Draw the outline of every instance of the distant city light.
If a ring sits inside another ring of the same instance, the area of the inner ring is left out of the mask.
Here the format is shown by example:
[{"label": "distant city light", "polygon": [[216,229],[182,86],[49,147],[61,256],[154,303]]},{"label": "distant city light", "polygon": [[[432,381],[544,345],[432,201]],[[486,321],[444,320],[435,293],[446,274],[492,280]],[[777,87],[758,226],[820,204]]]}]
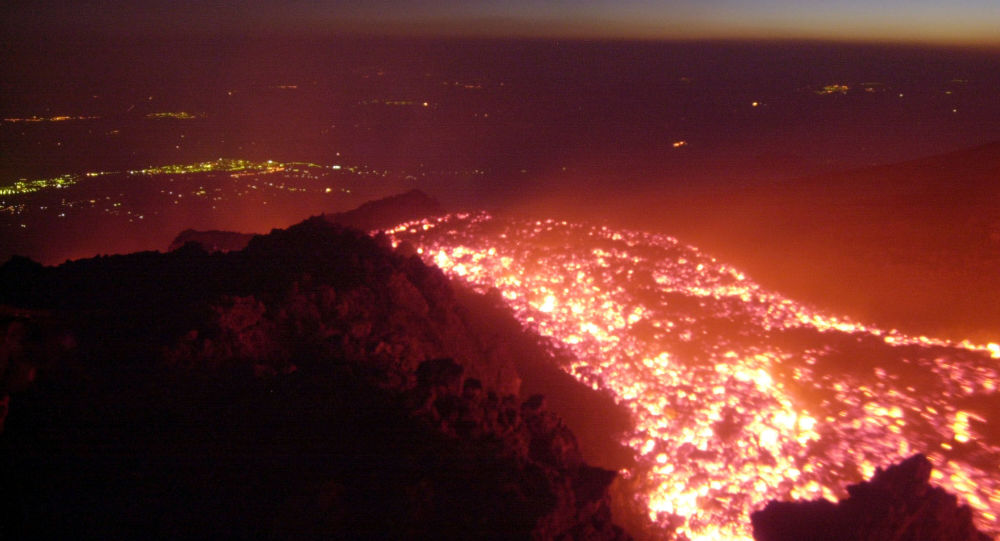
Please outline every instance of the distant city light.
[{"label": "distant city light", "polygon": [[74,116],[58,115],[60,116],[42,117],[35,116],[16,118],[4,118],[3,122],[14,123],[27,122],[27,123],[50,122],[60,122],[82,120],[93,120],[101,118],[97,116]]},{"label": "distant city light", "polygon": [[845,94],[849,91],[849,87],[847,85],[839,84],[831,84],[825,86],[821,89],[816,91],[817,94],[822,95],[841,94]]},{"label": "distant city light", "polygon": [[145,117],[151,119],[165,119],[188,120],[202,118],[204,118],[205,114],[194,114],[182,111],[177,112],[155,112],[146,114]]}]

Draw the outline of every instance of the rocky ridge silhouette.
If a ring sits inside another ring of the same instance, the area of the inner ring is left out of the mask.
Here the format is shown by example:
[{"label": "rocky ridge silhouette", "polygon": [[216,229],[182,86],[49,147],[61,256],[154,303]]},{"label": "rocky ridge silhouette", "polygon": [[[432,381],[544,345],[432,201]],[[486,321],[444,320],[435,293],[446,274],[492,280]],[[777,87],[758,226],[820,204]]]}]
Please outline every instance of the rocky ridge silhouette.
[{"label": "rocky ridge silhouette", "polygon": [[[243,250],[211,253],[191,242],[170,253],[148,252],[75,261],[48,268],[18,257],[0,267],[0,304],[4,305],[4,396],[10,410],[0,441],[3,483],[17,501],[4,509],[3,534],[12,538],[59,536],[128,538],[277,537],[621,539],[627,537],[611,520],[607,489],[616,472],[587,465],[573,434],[539,395],[519,399],[523,373],[545,373],[529,363],[548,361],[544,344],[521,328],[498,300],[457,290],[441,271],[391,247],[389,242],[317,217],[252,239]],[[609,400],[580,385],[576,392],[614,408]]]},{"label": "rocky ridge silhouette", "polygon": [[973,524],[971,509],[966,505],[960,505],[955,496],[929,483],[932,465],[925,456],[918,454],[885,469],[878,469],[871,480],[848,486],[848,498],[836,503],[825,500],[801,502],[771,502],[763,509],[751,515],[755,541],[866,541],[889,540],[924,541],[989,541],[990,537],[978,531]]}]

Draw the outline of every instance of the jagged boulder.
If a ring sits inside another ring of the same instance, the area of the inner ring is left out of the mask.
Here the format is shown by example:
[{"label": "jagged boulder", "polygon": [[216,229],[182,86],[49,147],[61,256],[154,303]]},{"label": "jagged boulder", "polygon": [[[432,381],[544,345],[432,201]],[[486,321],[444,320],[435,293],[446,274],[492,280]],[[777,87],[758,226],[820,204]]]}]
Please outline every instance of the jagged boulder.
[{"label": "jagged boulder", "polygon": [[825,500],[802,502],[771,502],[762,510],[750,515],[756,541],[877,541],[888,540],[911,541],[990,541],[989,536],[978,531],[972,521],[972,512],[968,506],[959,504],[956,497],[942,489],[929,484],[932,465],[925,456],[918,454],[884,470],[879,469],[870,481],[848,486],[848,498],[835,504]]},{"label": "jagged boulder", "polygon": [[[509,479],[518,479],[517,488],[510,481],[489,489],[484,497],[496,500],[500,507],[530,509],[530,520],[523,524],[520,532],[507,530],[514,537],[553,539],[622,540],[628,536],[612,522],[608,489],[617,472],[587,465],[581,458],[576,440],[559,417],[546,409],[544,396],[533,395],[522,402],[512,394],[500,399],[492,390],[483,395],[482,383],[472,377],[462,381],[462,367],[450,359],[436,359],[422,362],[417,370],[417,385],[408,392],[413,415],[427,423],[438,432],[462,441],[462,463],[475,461],[468,454],[483,448],[493,449],[497,456],[504,457]],[[435,501],[432,479],[428,479],[429,487],[425,496]],[[500,482],[486,474],[486,482]],[[440,504],[432,500],[427,507],[434,508]],[[526,493],[523,487],[533,487]]]}]

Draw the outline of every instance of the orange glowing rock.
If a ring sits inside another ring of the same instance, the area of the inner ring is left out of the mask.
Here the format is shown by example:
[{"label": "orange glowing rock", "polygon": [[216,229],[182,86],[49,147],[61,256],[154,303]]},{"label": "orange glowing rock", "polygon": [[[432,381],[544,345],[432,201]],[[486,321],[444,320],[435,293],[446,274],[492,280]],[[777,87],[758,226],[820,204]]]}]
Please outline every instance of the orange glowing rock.
[{"label": "orange glowing rock", "polygon": [[[1000,354],[1000,348],[906,335],[823,313],[760,287],[740,272],[669,236],[548,220],[501,220],[484,213],[431,219],[397,228],[396,238],[422,248],[424,257],[483,291],[496,287],[524,325],[536,330],[573,359],[564,369],[593,388],[608,390],[633,412],[635,429],[622,440],[634,451],[638,466],[627,474],[652,522],[690,539],[751,539],[749,515],[771,498],[844,496],[843,484],[872,475],[877,468],[921,450],[941,450],[943,443],[957,444],[949,456],[931,453],[927,456],[943,474],[936,482],[971,505],[979,528],[1000,533],[996,518],[1000,513],[1000,447],[979,437],[977,423],[1000,422],[1000,412],[960,411],[955,405],[959,399],[996,391],[1000,372],[992,358]],[[916,368],[922,377],[906,381]]]}]

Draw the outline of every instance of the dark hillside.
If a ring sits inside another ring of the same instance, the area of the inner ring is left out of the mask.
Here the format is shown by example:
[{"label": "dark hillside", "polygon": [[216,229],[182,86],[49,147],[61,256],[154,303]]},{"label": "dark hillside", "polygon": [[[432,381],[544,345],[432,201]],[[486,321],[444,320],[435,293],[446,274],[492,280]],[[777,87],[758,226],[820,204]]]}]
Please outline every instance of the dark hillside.
[{"label": "dark hillside", "polygon": [[627,419],[608,399],[538,364],[550,361],[544,347],[495,302],[454,288],[441,271],[362,233],[317,218],[255,238],[243,250],[209,254],[192,243],[167,254],[149,252],[76,261],[48,268],[17,258],[0,267],[0,303],[4,304],[3,392],[10,409],[1,438],[3,484],[17,501],[4,510],[5,537],[150,538],[257,537],[472,538],[619,538],[623,534],[611,523],[606,489],[616,474],[584,463],[576,438],[541,395],[520,399],[518,388],[556,388],[557,402],[588,401],[587,411],[611,425],[586,429],[603,431],[608,442]]},{"label": "dark hillside", "polygon": [[[443,207],[433,198],[418,190],[411,191],[366,203],[353,210],[330,214],[322,214],[321,218],[333,223],[363,231],[383,229],[408,221],[444,213]],[[209,252],[222,251],[235,251],[243,249],[255,235],[228,231],[199,231],[188,229],[178,234],[169,247],[169,251],[175,250],[190,242],[194,242]]]}]

